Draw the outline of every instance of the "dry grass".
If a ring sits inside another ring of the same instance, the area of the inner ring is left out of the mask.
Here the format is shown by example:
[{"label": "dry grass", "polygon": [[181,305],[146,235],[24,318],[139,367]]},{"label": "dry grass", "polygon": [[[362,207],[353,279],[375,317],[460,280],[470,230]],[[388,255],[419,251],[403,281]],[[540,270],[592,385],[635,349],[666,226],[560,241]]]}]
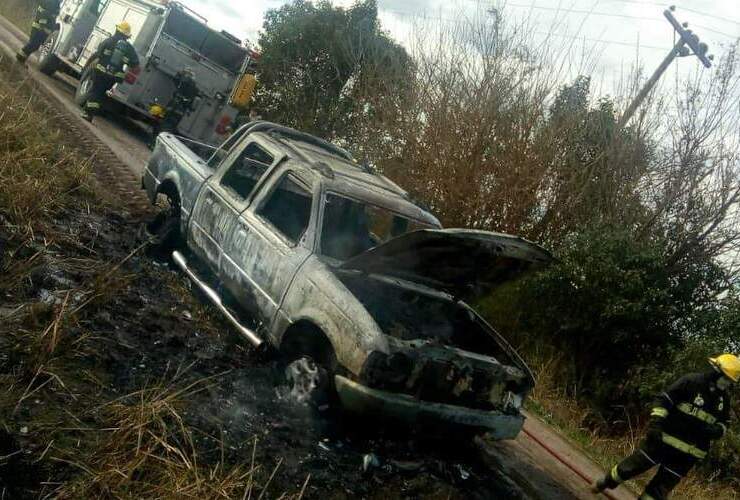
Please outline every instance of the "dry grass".
[{"label": "dry grass", "polygon": [[26,31],[30,30],[31,25],[33,21],[33,11],[36,5],[36,0],[3,0],[0,3],[0,14],[8,19],[15,24],[21,29]]},{"label": "dry grass", "polygon": [[[254,452],[248,465],[231,467],[222,462],[208,465],[200,463],[193,430],[186,425],[182,413],[187,404],[186,400],[205,388],[209,381],[203,380],[181,388],[171,384],[162,384],[133,393],[104,405],[100,408],[105,424],[104,435],[97,450],[90,459],[83,462],[77,461],[74,454],[67,456],[63,453],[52,459],[73,465],[84,472],[80,478],[60,488],[57,493],[61,499],[97,498],[133,499],[137,498],[158,499],[192,498],[201,499],[262,498],[267,492],[280,464],[271,471],[266,471],[254,462]],[[303,498],[303,489],[295,495],[282,495],[282,498]]]},{"label": "dry grass", "polygon": [[[113,309],[135,279],[126,265],[145,248],[139,245],[126,254],[118,250],[115,259],[101,253],[106,247],[86,244],[81,235],[96,235],[105,213],[115,201],[98,198],[87,153],[67,144],[75,143],[58,125],[57,116],[40,100],[22,72],[7,60],[0,60],[0,274],[0,425],[0,432],[23,436],[25,453],[10,458],[23,457],[22,474],[37,481],[50,478],[48,484],[30,486],[35,496],[62,498],[178,499],[273,498],[281,495],[272,484],[280,466],[265,468],[246,457],[244,465],[229,464],[206,453],[216,439],[190,427],[186,420],[190,399],[213,381],[185,382],[194,378],[182,369],[167,379],[111,401],[111,375],[98,360],[110,339],[95,338],[101,333],[92,327],[96,313]],[[193,303],[194,317],[199,320],[208,315]],[[0,498],[8,498],[8,493],[0,476]],[[283,498],[302,498],[301,489],[294,495]]]},{"label": "dry grass", "polygon": [[[27,74],[6,58],[0,60],[0,69],[4,77],[0,87],[0,161],[0,182],[4,188],[0,192],[0,210],[6,227],[19,237],[31,238],[54,218],[59,212],[80,204],[93,204],[97,201],[91,189],[91,162],[78,151],[65,145],[62,129],[55,123],[56,115],[47,107],[43,112],[38,96],[34,95],[28,84]],[[20,273],[25,272],[24,266],[33,265],[36,252],[20,263]],[[44,246],[49,247],[54,241],[46,241]]]}]

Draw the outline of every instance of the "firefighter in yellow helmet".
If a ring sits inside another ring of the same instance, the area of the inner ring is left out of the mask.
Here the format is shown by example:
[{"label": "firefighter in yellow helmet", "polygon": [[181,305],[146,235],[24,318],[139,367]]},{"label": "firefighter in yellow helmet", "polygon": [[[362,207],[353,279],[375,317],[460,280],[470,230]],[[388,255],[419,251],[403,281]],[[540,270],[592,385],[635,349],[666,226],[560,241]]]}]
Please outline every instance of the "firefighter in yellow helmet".
[{"label": "firefighter in yellow helmet", "polygon": [[612,468],[610,472],[592,485],[592,492],[599,493],[616,487],[621,483],[645,472],[654,467],[658,467],[658,471],[639,498],[645,500],[664,500],[695,465],[708,454],[711,442],[724,436],[730,416],[730,387],[740,381],[740,359],[732,354],[723,354],[709,360],[712,369],[704,373],[689,374],[681,378],[657,397],[653,405],[648,433],[646,438],[634,453]]},{"label": "firefighter in yellow helmet", "polygon": [[126,76],[126,69],[131,70],[139,67],[139,58],[134,48],[128,41],[132,34],[132,29],[128,22],[124,21],[116,26],[116,33],[101,43],[89,64],[92,72],[92,85],[89,93],[82,104],[82,117],[91,122],[94,115],[98,113],[106,96],[107,91],[111,89],[115,84],[123,82]]}]

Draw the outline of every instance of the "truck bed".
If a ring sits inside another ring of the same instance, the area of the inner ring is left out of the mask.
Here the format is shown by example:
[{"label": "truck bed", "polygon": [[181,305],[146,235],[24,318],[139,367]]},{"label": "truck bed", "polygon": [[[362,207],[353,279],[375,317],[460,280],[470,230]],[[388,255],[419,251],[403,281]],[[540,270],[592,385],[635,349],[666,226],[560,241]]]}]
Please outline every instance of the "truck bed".
[{"label": "truck bed", "polygon": [[204,183],[213,173],[205,160],[174,135],[167,133],[159,134],[155,148],[143,174],[143,184],[151,201],[154,202],[162,184],[172,183],[180,195],[180,200],[183,222],[185,224],[191,213],[199,191]]}]

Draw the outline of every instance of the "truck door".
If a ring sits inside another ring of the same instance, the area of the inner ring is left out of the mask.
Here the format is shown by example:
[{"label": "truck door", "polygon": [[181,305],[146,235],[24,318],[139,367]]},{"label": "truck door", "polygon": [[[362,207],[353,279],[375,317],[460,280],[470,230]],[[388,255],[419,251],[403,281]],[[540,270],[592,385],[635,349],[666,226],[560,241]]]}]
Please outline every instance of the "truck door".
[{"label": "truck door", "polygon": [[262,146],[253,141],[246,141],[241,145],[236,147],[222,163],[217,172],[204,186],[195,204],[190,229],[190,245],[194,252],[205,262],[240,303],[244,307],[251,310],[255,307],[249,285],[228,255],[226,246],[232,241],[233,234],[239,231],[238,224],[239,215],[247,206],[256,187],[275,161],[274,156]]},{"label": "truck door", "polygon": [[315,195],[313,186],[288,169],[278,175],[279,170],[272,175],[276,177],[272,183],[266,183],[256,198],[239,218],[237,230],[229,247],[229,260],[239,267],[256,292],[256,317],[260,324],[270,328],[286,292],[296,273],[311,254],[312,226],[315,222]]}]

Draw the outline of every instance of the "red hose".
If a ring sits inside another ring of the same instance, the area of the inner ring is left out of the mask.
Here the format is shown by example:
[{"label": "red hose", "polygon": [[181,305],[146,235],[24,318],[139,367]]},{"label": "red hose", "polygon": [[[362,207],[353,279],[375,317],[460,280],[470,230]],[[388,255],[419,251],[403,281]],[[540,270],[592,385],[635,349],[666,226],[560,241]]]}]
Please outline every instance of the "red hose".
[{"label": "red hose", "polygon": [[[568,468],[590,485],[594,481],[583,472],[569,461],[563,457],[552,448],[525,428],[523,428],[523,432],[557,460]],[[618,500],[614,495],[607,491],[604,491],[603,494],[612,500]]]}]

